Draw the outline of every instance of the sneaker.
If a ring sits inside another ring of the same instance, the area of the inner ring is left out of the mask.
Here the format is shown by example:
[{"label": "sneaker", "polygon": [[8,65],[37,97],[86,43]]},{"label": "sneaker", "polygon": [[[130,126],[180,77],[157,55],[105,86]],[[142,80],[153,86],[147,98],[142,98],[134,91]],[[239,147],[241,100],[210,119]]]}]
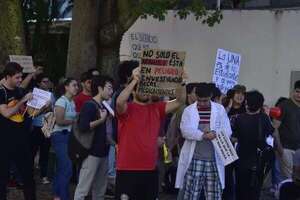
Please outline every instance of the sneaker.
[{"label": "sneaker", "polygon": [[47,185],[45,184],[50,184],[50,182],[47,177],[43,177],[41,182],[43,183],[41,184]]}]

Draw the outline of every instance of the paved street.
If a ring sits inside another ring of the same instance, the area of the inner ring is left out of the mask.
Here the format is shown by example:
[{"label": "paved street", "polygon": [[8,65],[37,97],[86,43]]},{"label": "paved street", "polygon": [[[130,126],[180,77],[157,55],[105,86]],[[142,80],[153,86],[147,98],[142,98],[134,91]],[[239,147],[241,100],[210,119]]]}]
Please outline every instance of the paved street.
[{"label": "paved street", "polygon": [[[53,200],[53,199],[51,195],[51,185],[47,185],[37,184],[37,200]],[[8,200],[23,200],[22,191],[14,188],[15,189],[9,189],[9,196]],[[173,195],[161,194],[160,200],[175,200],[177,196]],[[275,200],[275,198],[268,192],[263,192],[262,200]],[[74,186],[73,184],[70,188],[71,191],[74,191]],[[113,197],[108,197],[105,199],[109,200],[113,199]],[[72,193],[73,195],[73,192]]]}]

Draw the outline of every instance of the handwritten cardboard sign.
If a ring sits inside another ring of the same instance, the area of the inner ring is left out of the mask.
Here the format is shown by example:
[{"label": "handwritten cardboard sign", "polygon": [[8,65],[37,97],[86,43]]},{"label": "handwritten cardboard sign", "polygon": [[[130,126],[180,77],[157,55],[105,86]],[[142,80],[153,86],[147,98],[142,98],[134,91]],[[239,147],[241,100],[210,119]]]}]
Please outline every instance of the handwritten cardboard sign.
[{"label": "handwritten cardboard sign", "polygon": [[216,137],[212,142],[217,153],[221,159],[224,165],[225,166],[233,162],[238,159],[238,157],[234,147],[233,146],[228,136],[221,132],[216,135]]},{"label": "handwritten cardboard sign", "polygon": [[16,55],[9,55],[9,58],[11,62],[15,62],[19,64],[20,64],[23,69],[23,73],[32,73],[36,71],[33,64],[32,56]]},{"label": "handwritten cardboard sign", "polygon": [[182,76],[184,67],[185,59],[185,52],[169,50],[153,49],[146,49],[142,51],[141,64],[141,80],[138,88],[138,92],[145,94],[160,96],[166,96],[175,97],[175,90],[182,82]]},{"label": "handwritten cardboard sign", "polygon": [[141,54],[144,49],[158,49],[159,47],[159,40],[157,35],[151,33],[137,32],[132,32],[130,33],[129,34],[129,41],[131,57],[134,60],[138,60],[141,58]]},{"label": "handwritten cardboard sign", "polygon": [[51,92],[46,91],[36,88],[34,88],[33,93],[33,98],[29,101],[27,102],[27,106],[37,109],[41,109],[42,107],[46,105],[47,102],[51,100]]},{"label": "handwritten cardboard sign", "polygon": [[216,57],[216,61],[213,74],[213,81],[216,85],[222,92],[222,93],[226,94],[228,90],[234,87],[238,82],[240,65],[241,63],[241,55],[228,51],[222,49],[218,49]]}]

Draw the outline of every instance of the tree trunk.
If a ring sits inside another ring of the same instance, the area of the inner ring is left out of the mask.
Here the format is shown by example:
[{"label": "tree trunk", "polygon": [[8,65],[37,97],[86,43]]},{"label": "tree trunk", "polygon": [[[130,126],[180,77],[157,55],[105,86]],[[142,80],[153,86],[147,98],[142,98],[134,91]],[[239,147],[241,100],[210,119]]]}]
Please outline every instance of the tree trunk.
[{"label": "tree trunk", "polygon": [[91,68],[95,68],[97,65],[97,54],[98,50],[97,46],[98,36],[98,30],[99,8],[100,0],[75,0],[73,10],[69,44],[68,52],[66,76],[79,77],[82,72],[86,71]]},{"label": "tree trunk", "polygon": [[135,14],[130,14],[133,5],[131,0],[74,0],[73,16],[69,45],[67,67],[67,75],[77,77],[83,72],[90,68],[99,68],[103,74],[109,75],[116,79],[117,77],[117,68],[119,61],[119,51],[121,40],[123,35],[135,21],[139,17]]},{"label": "tree trunk", "polygon": [[1,16],[0,19],[0,67],[4,65],[8,55],[17,54],[21,55],[26,53],[25,47],[24,32],[23,15],[22,17],[21,0],[2,0],[0,3]]},{"label": "tree trunk", "polygon": [[110,47],[99,47],[98,64],[100,67],[101,65],[101,73],[108,75],[117,80],[117,69],[119,62],[119,55],[120,43]]}]

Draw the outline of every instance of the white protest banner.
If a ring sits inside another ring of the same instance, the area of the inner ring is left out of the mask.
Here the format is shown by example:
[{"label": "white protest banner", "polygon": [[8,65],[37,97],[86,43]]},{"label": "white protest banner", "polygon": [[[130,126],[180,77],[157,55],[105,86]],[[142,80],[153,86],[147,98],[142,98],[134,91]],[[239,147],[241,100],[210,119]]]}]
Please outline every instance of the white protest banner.
[{"label": "white protest banner", "polygon": [[129,41],[131,58],[134,60],[138,60],[141,58],[141,54],[144,49],[157,49],[159,48],[158,44],[159,40],[158,41],[158,36],[154,34],[139,32],[131,32],[133,33],[129,33]]},{"label": "white protest banner", "polygon": [[35,72],[35,69],[33,63],[32,56],[16,55],[9,55],[9,58],[11,62],[15,62],[19,64],[20,64],[23,69],[23,73],[31,73]]},{"label": "white protest banner", "polygon": [[225,166],[233,162],[238,159],[238,157],[234,147],[233,146],[228,136],[221,132],[216,134],[216,137],[212,142],[217,153],[221,159],[224,165]]},{"label": "white protest banner", "polygon": [[34,88],[33,93],[33,98],[29,101],[27,102],[27,106],[37,109],[41,109],[42,107],[46,105],[47,102],[51,100],[51,92],[46,91],[36,88]]},{"label": "white protest banner", "polygon": [[138,92],[145,94],[156,95],[162,97],[162,96],[175,97],[175,90],[182,82],[182,78],[185,60],[185,52],[181,51],[166,50],[156,49],[146,49],[142,51],[141,66],[141,80],[138,87]]},{"label": "white protest banner", "polygon": [[213,80],[212,80],[216,85],[222,92],[222,93],[226,94],[228,90],[234,87],[238,82],[240,65],[241,63],[241,55],[239,54],[228,51],[222,49],[218,49],[216,57],[216,61],[213,74]]}]

